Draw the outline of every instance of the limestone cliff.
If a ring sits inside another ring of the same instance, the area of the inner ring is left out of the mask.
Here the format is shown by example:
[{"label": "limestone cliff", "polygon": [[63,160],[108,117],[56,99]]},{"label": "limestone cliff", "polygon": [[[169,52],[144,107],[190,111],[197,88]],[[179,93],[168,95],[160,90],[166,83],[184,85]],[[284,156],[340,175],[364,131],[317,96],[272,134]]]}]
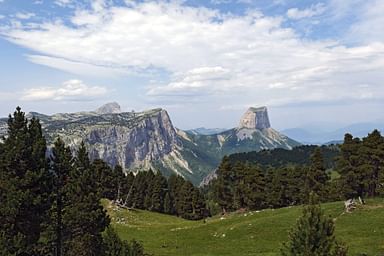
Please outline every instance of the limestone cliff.
[{"label": "limestone cliff", "polygon": [[256,108],[250,107],[245,113],[242,117],[240,121],[239,128],[256,129],[263,130],[261,129],[271,128],[270,124],[267,109],[266,107],[262,107]]},{"label": "limestone cliff", "polygon": [[[140,112],[121,112],[120,107],[117,103],[109,103],[94,111],[74,113],[61,113],[50,116],[34,112],[28,114],[29,119],[34,116],[40,119],[48,144],[52,145],[55,139],[60,136],[74,151],[82,140],[86,143],[92,159],[101,158],[112,166],[119,164],[127,171],[145,170],[151,168],[168,176],[173,173],[178,174],[191,181],[195,184],[199,184],[204,178],[216,168],[223,156],[228,154],[274,148],[279,147],[289,149],[298,144],[294,141],[272,129],[270,125],[266,108],[250,108],[243,116],[238,127],[217,134],[203,135],[191,132],[185,132],[174,127],[166,110],[162,109],[156,109]],[[7,119],[0,119],[0,135],[6,135]]]}]

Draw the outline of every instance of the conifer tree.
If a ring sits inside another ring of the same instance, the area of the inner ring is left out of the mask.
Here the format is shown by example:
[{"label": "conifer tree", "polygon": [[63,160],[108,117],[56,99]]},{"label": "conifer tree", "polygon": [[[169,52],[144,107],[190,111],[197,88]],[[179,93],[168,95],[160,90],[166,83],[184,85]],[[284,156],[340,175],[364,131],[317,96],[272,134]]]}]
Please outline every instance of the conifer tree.
[{"label": "conifer tree", "polygon": [[384,167],[384,139],[378,130],[375,130],[362,140],[362,145],[360,148],[360,157],[361,165],[359,169],[361,173],[361,176],[365,177],[365,185],[364,183],[365,190],[368,196],[373,197],[378,195],[379,193],[380,184],[383,183],[381,179]]},{"label": "conifer tree", "polygon": [[97,186],[99,189],[102,197],[105,198],[112,200],[115,200],[117,196],[118,188],[118,182],[115,174],[111,167],[101,159],[97,159],[93,161],[91,165],[91,169],[95,172],[97,182]]},{"label": "conifer tree", "polygon": [[289,241],[285,243],[281,252],[283,256],[296,256],[300,255],[305,256],[323,256],[327,255],[332,256],[341,256],[346,255],[347,250],[345,246],[342,246],[336,242],[334,234],[334,225],[333,220],[329,217],[325,216],[321,208],[317,203],[317,200],[315,194],[311,193],[310,198],[309,205],[305,206],[303,210],[303,215],[298,220],[296,225],[289,234]]},{"label": "conifer tree", "polygon": [[153,183],[151,194],[152,192],[151,199],[151,206],[149,210],[159,212],[164,212],[164,201],[167,188],[167,181],[165,177],[160,173],[158,173],[155,175],[152,185]]},{"label": "conifer tree", "polygon": [[180,207],[180,192],[181,188],[185,181],[184,180],[181,176],[177,175],[171,175],[168,180],[168,191],[170,199],[171,205],[171,214],[175,214],[180,215],[178,214]]},{"label": "conifer tree", "polygon": [[245,189],[246,201],[245,199],[246,204],[249,209],[260,209],[264,207],[265,203],[265,183],[264,176],[261,169],[257,166],[253,166],[247,165],[244,167],[246,170],[246,174],[245,178],[246,190]]},{"label": "conifer tree", "polygon": [[46,165],[45,156],[46,146],[39,121],[33,118],[29,123],[23,111],[18,106],[12,117],[10,114],[8,121],[8,136],[4,139],[4,143],[1,147],[0,162],[0,196],[1,200],[0,215],[0,240],[5,246],[1,249],[6,254],[18,254],[23,253],[26,255],[36,253],[37,246],[42,230],[42,224],[44,217],[45,211],[48,205],[48,198],[47,193],[50,176]]},{"label": "conifer tree", "polygon": [[70,181],[70,175],[73,171],[73,157],[70,148],[65,146],[65,144],[59,137],[55,142],[52,150],[51,163],[51,167],[54,177],[54,188],[52,198],[53,196],[54,203],[51,210],[51,223],[52,233],[50,237],[55,247],[55,255],[58,256],[65,255],[66,251],[66,248],[64,248],[64,243],[70,239],[70,231],[63,221],[63,216],[64,210],[68,207],[70,203],[68,199],[68,184]]},{"label": "conifer tree", "polygon": [[325,201],[327,196],[327,184],[329,180],[329,176],[327,175],[325,166],[324,165],[324,160],[320,148],[316,148],[311,156],[311,164],[307,171],[305,180],[304,189],[304,195],[305,201],[309,201],[309,194],[312,192],[316,193],[321,199],[321,201]]},{"label": "conifer tree", "polygon": [[102,242],[102,238],[101,234],[108,225],[109,220],[104,209],[100,204],[101,195],[96,185],[96,179],[94,171],[90,169],[90,162],[88,157],[88,153],[82,141],[74,162],[74,166],[69,175],[69,181],[66,189],[68,204],[64,209],[63,220],[64,225],[70,234],[69,239],[65,241],[66,255],[99,255],[103,253]]},{"label": "conifer tree", "polygon": [[215,196],[218,203],[222,209],[222,213],[225,214],[227,211],[232,209],[233,203],[233,199],[234,195],[233,192],[234,174],[231,163],[230,164],[229,157],[225,156],[217,170],[217,178],[214,184]]},{"label": "conifer tree", "polygon": [[126,241],[121,240],[112,227],[108,227],[105,232],[104,235],[103,239],[104,255],[107,256],[145,256],[143,248],[141,244],[134,240],[129,243]]},{"label": "conifer tree", "polygon": [[342,192],[346,198],[355,198],[359,197],[363,198],[366,190],[365,178],[359,167],[361,162],[361,157],[359,151],[361,144],[361,140],[358,138],[353,138],[353,136],[347,133],[344,138],[344,142],[340,146],[340,154],[337,161],[337,167],[338,171],[341,175]]}]

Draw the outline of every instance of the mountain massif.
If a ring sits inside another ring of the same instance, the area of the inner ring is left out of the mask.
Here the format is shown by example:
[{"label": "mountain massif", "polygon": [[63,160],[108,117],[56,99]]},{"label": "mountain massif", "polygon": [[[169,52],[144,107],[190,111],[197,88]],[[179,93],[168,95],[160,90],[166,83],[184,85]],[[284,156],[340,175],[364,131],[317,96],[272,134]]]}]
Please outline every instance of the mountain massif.
[{"label": "mountain massif", "polygon": [[[154,109],[142,112],[121,112],[120,107],[117,103],[109,103],[94,111],[89,112],[67,113],[54,114],[50,116],[34,112],[28,114],[28,118],[35,117],[41,121],[47,141],[51,144],[57,137],[61,137],[73,150],[84,140],[89,149],[90,157],[94,159],[101,158],[112,166],[119,164],[127,171],[136,171],[150,168],[160,171],[167,176],[176,173],[191,181],[195,184],[199,184],[205,177],[215,169],[224,155],[241,152],[258,151],[264,149],[279,148],[290,149],[300,144],[271,128],[266,107],[248,109],[241,119],[238,127],[216,134],[207,135],[181,130],[174,127],[166,110],[162,109]],[[0,136],[6,136],[7,119],[3,117],[0,121]]]}]

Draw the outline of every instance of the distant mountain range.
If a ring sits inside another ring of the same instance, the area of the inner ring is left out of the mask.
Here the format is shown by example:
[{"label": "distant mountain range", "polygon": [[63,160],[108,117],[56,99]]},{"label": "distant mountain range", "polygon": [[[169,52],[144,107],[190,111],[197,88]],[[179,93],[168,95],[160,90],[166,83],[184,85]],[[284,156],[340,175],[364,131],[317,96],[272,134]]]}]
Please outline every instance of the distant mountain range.
[{"label": "distant mountain range", "polygon": [[230,129],[220,128],[211,128],[199,127],[201,128],[197,128],[188,130],[185,131],[191,134],[200,135],[211,135],[218,134],[225,131],[229,130]]},{"label": "distant mountain range", "polygon": [[[120,107],[117,103],[110,103],[90,112],[66,113],[55,114],[50,116],[34,112],[28,113],[27,117],[36,117],[40,119],[45,137],[51,146],[57,137],[61,137],[74,151],[82,140],[87,144],[91,159],[101,158],[113,166],[119,164],[127,171],[136,171],[150,168],[160,171],[167,176],[176,173],[190,180],[195,184],[199,184],[207,174],[211,173],[217,166],[224,155],[241,152],[258,151],[264,149],[281,148],[290,149],[301,144],[271,128],[266,107],[258,108],[250,108],[243,116],[238,127],[224,131],[219,129],[211,130],[201,128],[188,131],[184,131],[174,127],[166,110],[162,109],[154,109],[142,112],[121,112]],[[7,118],[2,118],[0,122],[0,136],[6,135]]]},{"label": "distant mountain range", "polygon": [[343,141],[345,133],[349,133],[356,137],[364,137],[375,129],[382,131],[384,131],[384,122],[374,122],[370,123],[366,123],[358,123],[354,124],[334,130],[330,131],[317,130],[312,128],[311,129],[301,128],[294,128],[282,130],[282,134],[283,133],[292,138],[304,144],[335,144]]}]

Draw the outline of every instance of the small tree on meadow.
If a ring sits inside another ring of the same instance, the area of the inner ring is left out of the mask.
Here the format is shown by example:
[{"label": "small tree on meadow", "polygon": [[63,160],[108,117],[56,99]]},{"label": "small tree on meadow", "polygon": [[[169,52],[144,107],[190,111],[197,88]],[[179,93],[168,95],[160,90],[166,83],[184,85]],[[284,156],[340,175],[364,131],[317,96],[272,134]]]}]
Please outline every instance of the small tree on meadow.
[{"label": "small tree on meadow", "polygon": [[311,192],[309,205],[305,206],[303,210],[303,215],[299,218],[295,227],[289,232],[289,241],[284,244],[281,252],[283,256],[347,256],[347,247],[343,244],[336,241],[334,233],[334,223],[332,219],[324,214],[314,195]]}]

